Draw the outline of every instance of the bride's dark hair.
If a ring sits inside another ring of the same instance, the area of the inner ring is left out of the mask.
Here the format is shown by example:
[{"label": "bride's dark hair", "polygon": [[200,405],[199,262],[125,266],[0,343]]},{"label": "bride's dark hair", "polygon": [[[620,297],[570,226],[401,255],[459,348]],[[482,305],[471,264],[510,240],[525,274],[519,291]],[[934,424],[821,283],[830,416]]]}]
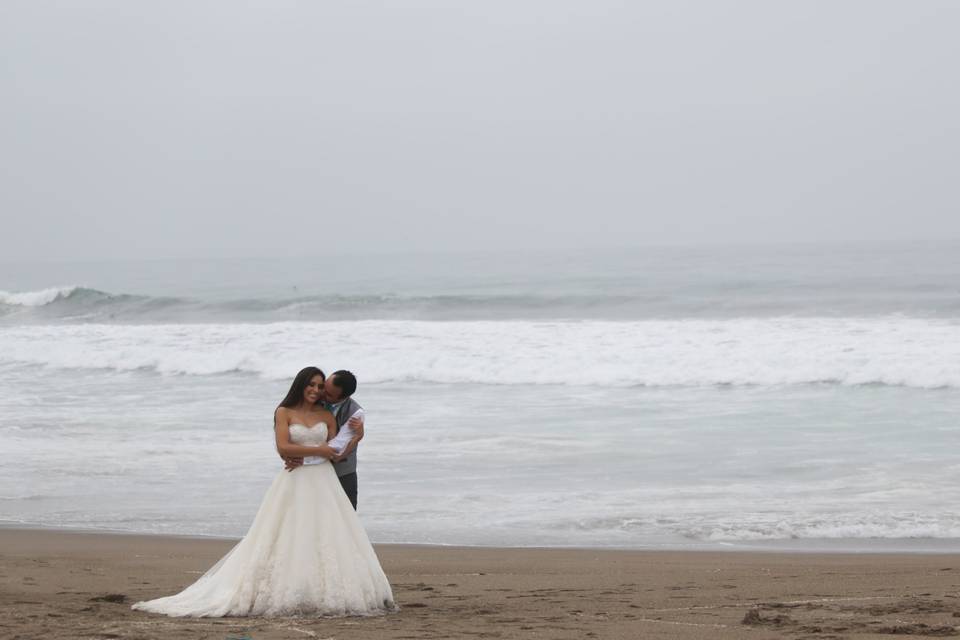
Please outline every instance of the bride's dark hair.
[{"label": "bride's dark hair", "polygon": [[325,375],[322,370],[317,367],[309,366],[300,371],[295,377],[289,390],[286,396],[277,407],[293,408],[300,404],[303,400],[303,394],[310,381],[314,376],[319,375],[325,381]]}]

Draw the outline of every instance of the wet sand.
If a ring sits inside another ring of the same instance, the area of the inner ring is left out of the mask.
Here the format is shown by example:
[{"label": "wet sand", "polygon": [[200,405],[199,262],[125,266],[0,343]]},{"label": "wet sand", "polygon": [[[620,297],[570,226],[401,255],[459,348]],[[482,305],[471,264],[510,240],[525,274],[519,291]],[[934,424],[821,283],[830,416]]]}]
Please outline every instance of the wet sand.
[{"label": "wet sand", "polygon": [[374,618],[316,619],[173,619],[129,610],[131,602],[171,594],[195,580],[235,543],[228,540],[84,533],[48,530],[0,529],[0,639],[92,638],[262,640],[316,638],[330,639],[511,638],[583,639],[887,638],[898,636],[960,637],[960,554],[797,554],[754,552],[659,552],[569,549],[464,548],[378,545],[377,550],[402,610],[396,614]]}]

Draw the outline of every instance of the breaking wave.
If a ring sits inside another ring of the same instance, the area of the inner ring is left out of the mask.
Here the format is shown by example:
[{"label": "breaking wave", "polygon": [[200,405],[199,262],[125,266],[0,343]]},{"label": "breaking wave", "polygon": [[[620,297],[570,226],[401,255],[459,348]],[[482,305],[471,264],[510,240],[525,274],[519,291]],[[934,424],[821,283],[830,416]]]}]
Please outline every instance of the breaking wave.
[{"label": "breaking wave", "polygon": [[158,323],[266,323],[290,320],[315,321],[359,320],[621,320],[702,318],[855,317],[902,315],[913,317],[960,319],[960,296],[939,290],[906,296],[902,295],[877,296],[840,291],[817,291],[804,293],[742,292],[735,294],[725,290],[689,292],[643,291],[549,293],[545,292],[412,295],[391,294],[282,296],[227,298],[222,295],[212,298],[114,293],[75,285],[22,292],[0,291],[0,325],[59,323],[153,324]]},{"label": "breaking wave", "polygon": [[55,301],[67,299],[79,292],[90,291],[77,286],[68,286],[64,287],[53,287],[40,290],[23,292],[10,292],[0,290],[0,305],[6,306],[35,307],[43,306],[51,303]]},{"label": "breaking wave", "polygon": [[889,318],[764,318],[707,320],[430,322],[418,321],[288,322],[261,324],[191,324],[117,325],[101,324],[29,325],[0,328],[0,366],[41,366],[58,368],[153,372],[165,375],[212,375],[242,373],[282,380],[309,362],[323,366],[346,363],[368,382],[406,382],[631,386],[793,385],[818,383],[849,386],[873,384],[919,388],[960,388],[960,323],[942,320],[893,317]]}]

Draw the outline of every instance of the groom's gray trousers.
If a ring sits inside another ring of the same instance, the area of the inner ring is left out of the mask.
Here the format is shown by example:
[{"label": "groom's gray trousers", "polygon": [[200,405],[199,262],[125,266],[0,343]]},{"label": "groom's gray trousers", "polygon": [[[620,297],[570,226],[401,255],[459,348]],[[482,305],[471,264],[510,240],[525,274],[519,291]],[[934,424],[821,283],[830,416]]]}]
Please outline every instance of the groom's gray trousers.
[{"label": "groom's gray trousers", "polygon": [[[354,509],[356,510],[358,499],[357,460],[357,448],[349,456],[342,461],[333,465],[342,486]],[[343,428],[354,414],[363,407],[352,398],[347,398],[337,409],[335,417],[339,428]]]}]

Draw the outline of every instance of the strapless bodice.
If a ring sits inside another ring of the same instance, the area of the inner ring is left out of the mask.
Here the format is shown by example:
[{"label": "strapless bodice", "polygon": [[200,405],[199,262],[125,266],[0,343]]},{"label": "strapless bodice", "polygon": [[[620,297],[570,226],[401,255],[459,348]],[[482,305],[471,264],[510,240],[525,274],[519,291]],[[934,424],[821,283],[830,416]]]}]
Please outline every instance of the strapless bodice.
[{"label": "strapless bodice", "polygon": [[327,440],[327,426],[324,422],[320,422],[310,427],[300,424],[290,424],[289,429],[290,439],[292,443],[304,446],[317,446],[326,444]]}]

